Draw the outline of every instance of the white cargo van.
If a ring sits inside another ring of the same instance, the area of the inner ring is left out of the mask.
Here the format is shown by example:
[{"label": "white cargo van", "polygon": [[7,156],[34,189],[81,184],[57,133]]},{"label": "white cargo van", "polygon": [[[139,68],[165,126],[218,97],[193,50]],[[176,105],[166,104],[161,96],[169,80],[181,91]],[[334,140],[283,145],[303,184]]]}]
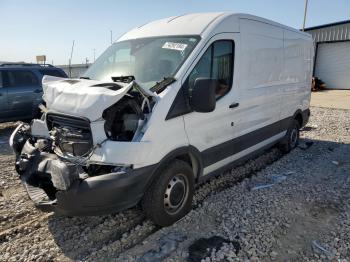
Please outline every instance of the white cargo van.
[{"label": "white cargo van", "polygon": [[11,136],[10,142],[17,156],[16,168],[30,197],[41,210],[70,215],[92,215],[119,211],[141,203],[144,211],[155,223],[164,226],[171,224],[190,211],[195,185],[228,168],[240,163],[260,151],[278,143],[283,151],[288,152],[298,144],[299,130],[308,121],[313,53],[313,43],[310,35],[265,19],[245,14],[217,13],[200,13],[172,17],[152,22],[134,29],[124,35],[104,52],[80,79],[64,79],[45,76],[43,83],[45,107],[43,117],[18,127]]}]

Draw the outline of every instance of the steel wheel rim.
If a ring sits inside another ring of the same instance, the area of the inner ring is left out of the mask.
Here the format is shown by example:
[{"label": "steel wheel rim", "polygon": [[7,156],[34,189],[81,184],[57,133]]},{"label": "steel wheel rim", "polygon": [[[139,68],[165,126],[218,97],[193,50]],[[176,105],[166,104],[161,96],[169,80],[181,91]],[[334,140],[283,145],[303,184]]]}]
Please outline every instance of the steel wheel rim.
[{"label": "steel wheel rim", "polygon": [[164,194],[164,200],[163,198],[164,208],[165,210],[168,214],[173,215],[177,213],[182,209],[186,202],[188,197],[189,191],[188,181],[187,177],[183,174],[177,174],[170,179]]},{"label": "steel wheel rim", "polygon": [[298,135],[298,131],[295,129],[294,128],[291,132],[290,138],[291,148],[294,148],[296,146]]}]

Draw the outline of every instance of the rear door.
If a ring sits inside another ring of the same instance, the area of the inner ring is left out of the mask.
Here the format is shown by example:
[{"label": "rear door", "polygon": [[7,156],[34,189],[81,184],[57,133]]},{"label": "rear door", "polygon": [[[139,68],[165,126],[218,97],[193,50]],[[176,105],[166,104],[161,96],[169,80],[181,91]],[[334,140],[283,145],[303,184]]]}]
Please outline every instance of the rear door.
[{"label": "rear door", "polygon": [[4,80],[7,91],[8,107],[9,112],[13,117],[20,118],[31,118],[34,112],[34,107],[33,103],[36,97],[41,91],[39,80],[35,74],[32,71],[23,69],[13,69],[4,71]]},{"label": "rear door", "polygon": [[7,118],[8,116],[8,110],[7,93],[7,89],[4,87],[3,82],[3,74],[1,70],[0,72],[0,120],[3,120]]}]

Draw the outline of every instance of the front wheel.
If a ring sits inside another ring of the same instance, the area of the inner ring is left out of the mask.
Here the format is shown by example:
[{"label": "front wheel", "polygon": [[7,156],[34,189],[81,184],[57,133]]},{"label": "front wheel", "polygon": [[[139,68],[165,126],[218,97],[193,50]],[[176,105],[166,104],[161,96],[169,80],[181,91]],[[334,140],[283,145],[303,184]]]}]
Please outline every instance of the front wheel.
[{"label": "front wheel", "polygon": [[279,145],[280,150],[284,153],[288,153],[292,150],[298,145],[299,141],[299,132],[300,126],[298,121],[294,119],[291,124],[287,131],[286,135],[283,140]]},{"label": "front wheel", "polygon": [[185,161],[175,160],[165,168],[153,182],[145,194],[142,201],[142,208],[147,217],[151,219],[156,224],[162,226],[169,226],[186,215],[191,210],[194,188],[194,177],[192,169]]}]

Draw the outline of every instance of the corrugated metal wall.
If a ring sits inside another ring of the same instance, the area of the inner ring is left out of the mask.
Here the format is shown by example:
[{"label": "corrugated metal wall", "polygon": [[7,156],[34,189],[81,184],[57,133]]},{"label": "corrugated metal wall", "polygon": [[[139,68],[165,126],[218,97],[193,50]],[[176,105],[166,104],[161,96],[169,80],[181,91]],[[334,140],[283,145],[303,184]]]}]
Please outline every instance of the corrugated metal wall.
[{"label": "corrugated metal wall", "polygon": [[338,41],[350,40],[350,21],[349,23],[337,25],[330,26],[316,29],[306,29],[306,32],[311,34],[315,42],[317,43],[321,42]]},{"label": "corrugated metal wall", "polygon": [[318,46],[318,50],[315,68],[315,76],[321,78],[326,84],[328,89],[350,89],[350,42],[328,42],[326,43],[320,43]]},{"label": "corrugated metal wall", "polygon": [[328,89],[350,89],[350,77],[349,73],[350,67],[350,22],[346,21],[307,29],[305,31],[311,34],[314,40],[316,51],[314,70],[314,75],[324,81]]}]

